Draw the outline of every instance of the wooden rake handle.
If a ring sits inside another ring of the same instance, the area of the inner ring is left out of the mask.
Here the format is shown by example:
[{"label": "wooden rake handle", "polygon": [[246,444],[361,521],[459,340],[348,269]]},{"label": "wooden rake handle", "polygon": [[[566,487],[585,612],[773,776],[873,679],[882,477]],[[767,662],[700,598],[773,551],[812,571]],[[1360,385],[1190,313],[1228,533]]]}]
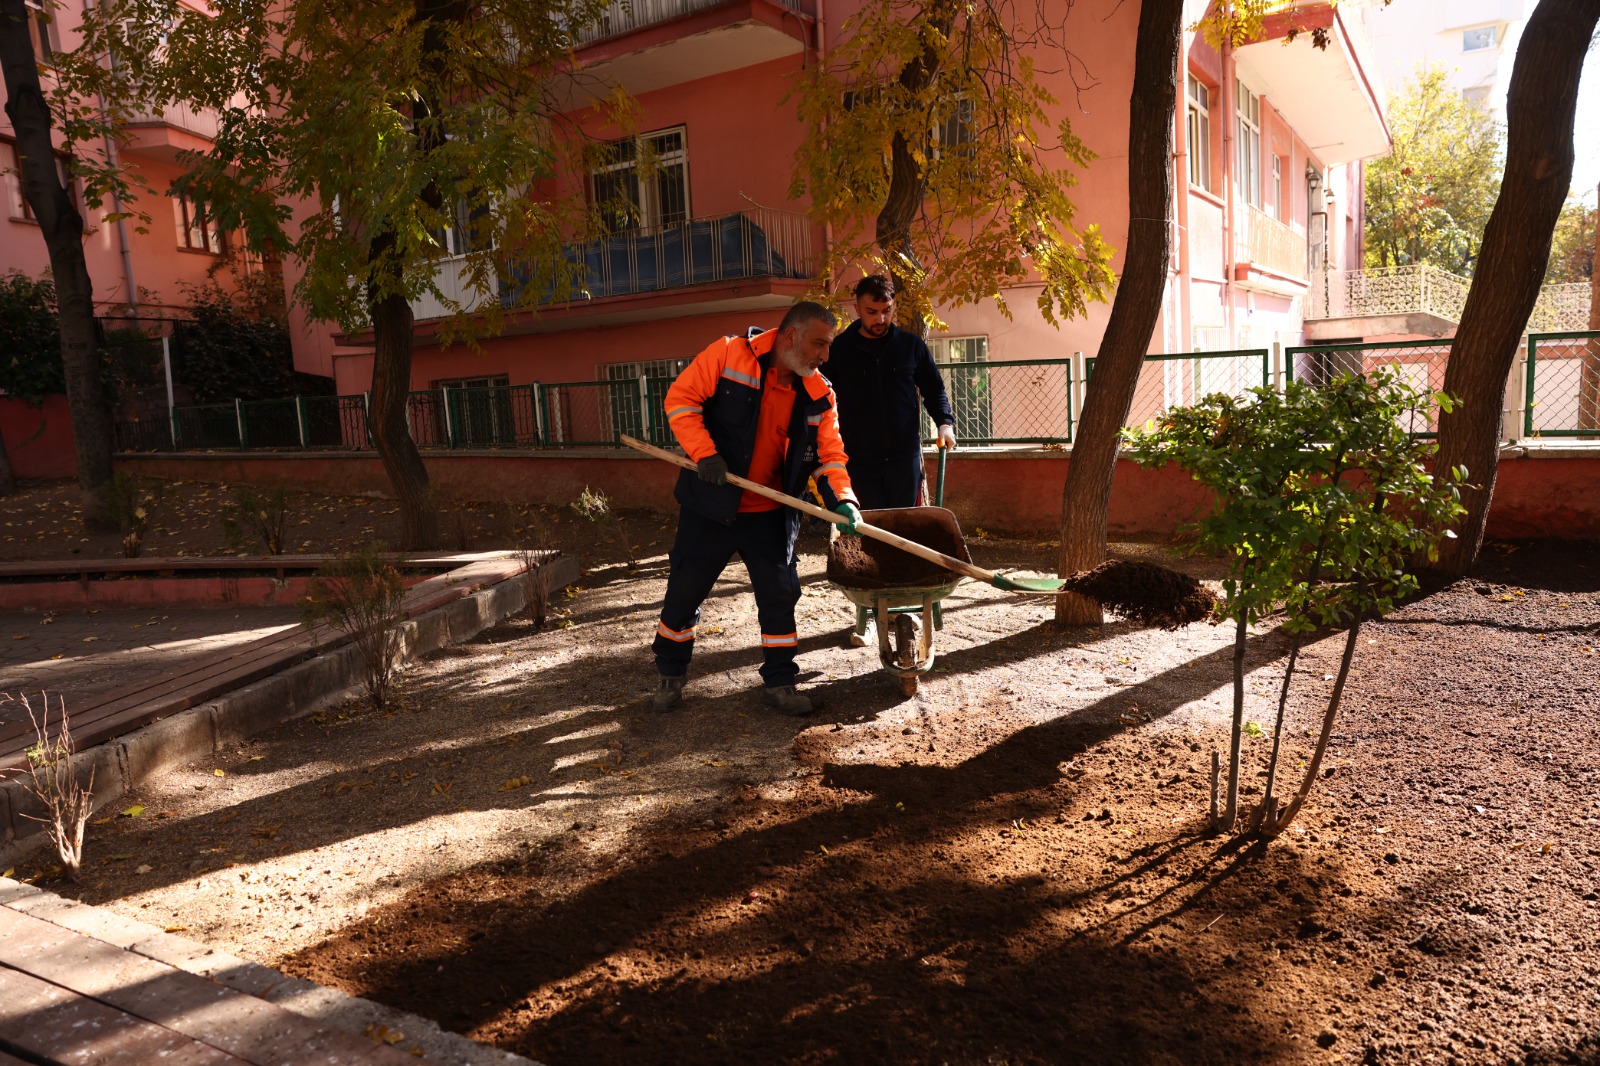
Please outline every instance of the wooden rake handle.
[{"label": "wooden rake handle", "polygon": [[[864,522],[857,522],[856,533],[888,544],[964,576],[995,585],[998,574]],[[841,526],[849,522],[845,517],[804,500],[786,494],[730,473],[726,476],[729,483],[810,515]],[[621,441],[631,448],[691,471],[697,470],[697,464],[688,458],[656,447],[627,435],[620,435]]]}]

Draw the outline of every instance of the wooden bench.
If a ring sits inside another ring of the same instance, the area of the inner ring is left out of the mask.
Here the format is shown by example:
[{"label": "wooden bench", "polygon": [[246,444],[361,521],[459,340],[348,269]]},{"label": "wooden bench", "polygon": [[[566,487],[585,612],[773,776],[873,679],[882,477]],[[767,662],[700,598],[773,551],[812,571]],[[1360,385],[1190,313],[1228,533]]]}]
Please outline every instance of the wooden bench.
[{"label": "wooden bench", "polygon": [[[198,655],[157,676],[114,689],[82,704],[68,704],[75,745],[80,751],[274,674],[324,651],[335,649],[352,639],[342,628],[324,624],[309,629],[301,624],[267,637],[210,654]],[[410,586],[402,601],[403,616],[409,620],[524,572],[525,568],[515,552],[497,552],[454,556],[394,557],[407,567],[448,565],[454,567]],[[33,727],[22,715],[0,722],[0,770],[25,767],[27,749],[35,743]],[[575,563],[549,552],[541,565],[565,565],[553,578],[553,588],[568,583],[577,577]],[[227,557],[214,560],[183,559],[190,569],[237,561]],[[97,564],[75,564],[89,573],[102,573]],[[176,560],[127,560],[157,564]],[[272,561],[314,557],[268,557]]]}]

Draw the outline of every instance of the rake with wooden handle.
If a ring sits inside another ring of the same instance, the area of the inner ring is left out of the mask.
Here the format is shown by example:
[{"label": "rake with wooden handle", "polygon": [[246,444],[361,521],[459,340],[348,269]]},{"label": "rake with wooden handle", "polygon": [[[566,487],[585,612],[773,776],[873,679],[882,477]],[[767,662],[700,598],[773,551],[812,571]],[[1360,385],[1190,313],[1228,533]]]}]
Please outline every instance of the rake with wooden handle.
[{"label": "rake with wooden handle", "polygon": [[[1023,579],[1011,578],[933,549],[862,521],[856,524],[856,533],[877,540],[967,577],[984,582],[1002,590],[1019,593],[1053,595],[1067,589],[1068,581],[1061,579]],[[729,483],[803,512],[839,525],[848,525],[848,518],[811,503],[730,473],[726,478]],[[692,471],[697,470],[697,464],[686,457],[658,448],[623,434],[620,439],[629,447]]]}]

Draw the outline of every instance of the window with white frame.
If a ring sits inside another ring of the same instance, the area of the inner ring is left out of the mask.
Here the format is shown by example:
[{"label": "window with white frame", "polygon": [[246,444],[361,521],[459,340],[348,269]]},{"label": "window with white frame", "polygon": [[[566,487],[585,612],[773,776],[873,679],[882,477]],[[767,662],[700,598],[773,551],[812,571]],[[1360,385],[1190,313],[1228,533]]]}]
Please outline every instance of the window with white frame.
[{"label": "window with white frame", "polygon": [[686,221],[690,217],[685,128],[678,127],[606,143],[602,148],[601,161],[591,172],[591,199],[608,233],[650,232]]},{"label": "window with white frame", "polygon": [[434,238],[445,255],[452,257],[462,256],[471,252],[493,250],[493,236],[485,230],[491,209],[486,203],[470,201],[464,197],[445,208],[443,213],[449,221],[442,227],[433,231]]},{"label": "window with white frame", "polygon": [[175,223],[179,248],[212,254],[221,254],[225,246],[223,234],[207,216],[202,205],[195,202],[186,194],[175,194],[173,198]]},{"label": "window with white frame", "polygon": [[25,4],[28,18],[28,29],[35,59],[42,64],[50,64],[57,49],[53,16],[41,0],[26,0]]},{"label": "window with white frame", "polygon": [[975,126],[975,109],[972,101],[960,95],[954,102],[948,115],[934,126],[935,158],[945,153],[969,153],[976,139]]},{"label": "window with white frame", "polygon": [[1211,170],[1210,89],[1191,74],[1187,78],[1188,89],[1187,118],[1188,162],[1188,179],[1190,184],[1211,192]]},{"label": "window with white frame", "polygon": [[1260,207],[1262,199],[1260,98],[1241,82],[1236,80],[1237,104],[1237,154],[1236,187],[1240,197],[1248,203]]},{"label": "window with white frame", "polygon": [[1498,27],[1493,25],[1464,29],[1462,49],[1464,53],[1495,48],[1498,42]]},{"label": "window with white frame", "polygon": [[[11,141],[0,142],[0,171],[3,171],[8,212],[12,219],[31,222],[37,221],[24,193],[20,168],[21,158],[17,146]],[[57,155],[55,162],[57,175],[74,207],[79,207],[76,184],[63,158]]]},{"label": "window with white frame", "polygon": [[[987,366],[988,360],[988,336],[983,336],[932,338],[928,343],[935,362],[939,364],[955,418],[954,431],[959,441],[982,441],[994,437],[991,373]],[[922,422],[924,439],[931,439],[937,433],[924,411]]]},{"label": "window with white frame", "polygon": [[665,425],[665,415],[661,408],[667,386],[686,365],[684,360],[667,359],[624,363],[601,364],[597,369],[600,380],[607,383],[606,392],[613,433],[641,437],[645,436],[644,405],[648,396],[650,404],[650,439],[670,443],[671,436]]},{"label": "window with white frame", "polygon": [[1271,175],[1272,203],[1275,217],[1280,221],[1286,221],[1288,216],[1283,179],[1283,158],[1275,154],[1271,158]]}]

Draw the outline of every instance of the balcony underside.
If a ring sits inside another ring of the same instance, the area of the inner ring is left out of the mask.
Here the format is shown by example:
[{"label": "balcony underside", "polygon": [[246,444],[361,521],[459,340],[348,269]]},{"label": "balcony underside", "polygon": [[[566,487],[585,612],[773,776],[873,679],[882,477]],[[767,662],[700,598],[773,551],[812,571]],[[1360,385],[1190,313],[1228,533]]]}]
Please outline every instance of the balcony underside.
[{"label": "balcony underside", "polygon": [[1317,343],[1390,336],[1441,338],[1453,337],[1457,327],[1457,322],[1429,312],[1406,312],[1401,313],[1322,319],[1308,319],[1304,321],[1304,329],[1308,343]]},{"label": "balcony underside", "polygon": [[121,147],[122,153],[156,160],[172,165],[178,165],[183,152],[205,153],[211,149],[213,142],[209,137],[165,123],[125,127],[126,139]]},{"label": "balcony underside", "polygon": [[600,42],[579,52],[580,70],[570,106],[582,106],[604,96],[610,86],[620,85],[635,95],[799,54],[806,45],[811,20],[783,6],[763,0],[737,0],[731,4],[693,13]]}]

